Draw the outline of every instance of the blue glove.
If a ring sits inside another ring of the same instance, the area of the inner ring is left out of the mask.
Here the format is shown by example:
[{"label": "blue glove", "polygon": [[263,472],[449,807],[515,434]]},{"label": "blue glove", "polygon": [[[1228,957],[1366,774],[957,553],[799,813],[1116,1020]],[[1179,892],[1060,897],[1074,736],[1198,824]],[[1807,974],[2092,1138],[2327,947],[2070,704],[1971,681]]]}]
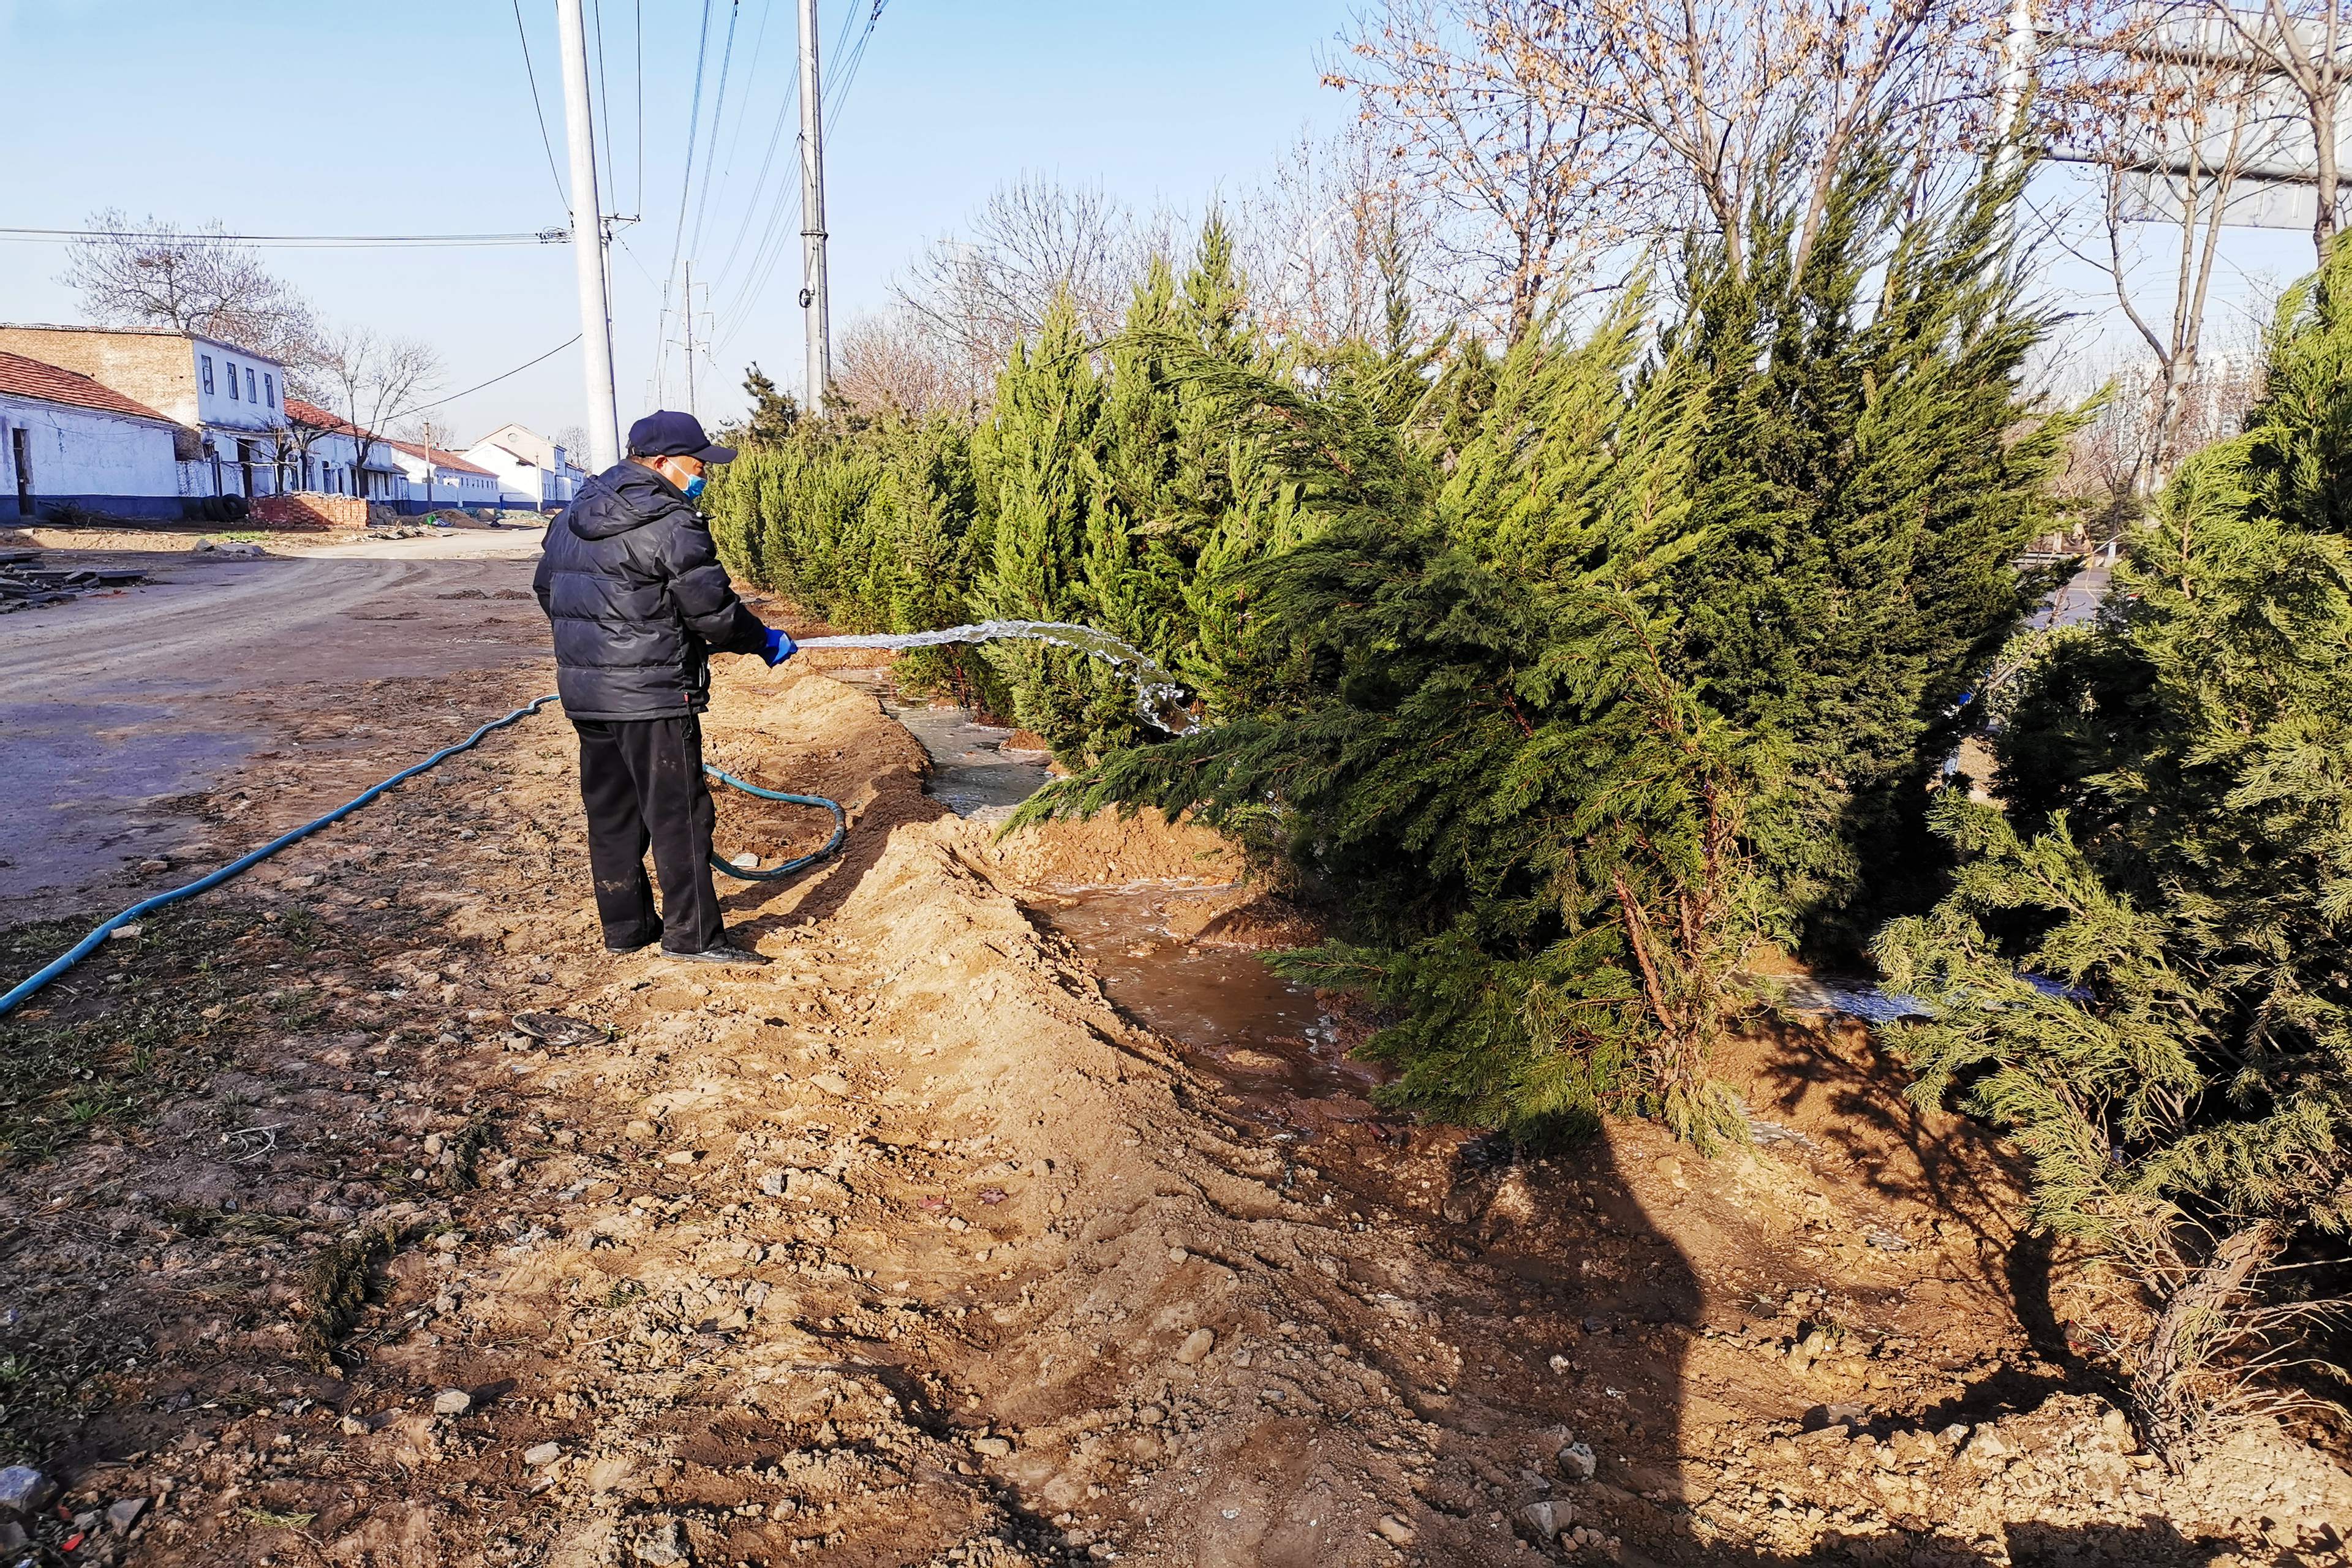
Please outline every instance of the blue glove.
[{"label": "blue glove", "polygon": [[786,633],[777,628],[768,628],[762,656],[771,668],[780,665],[797,652],[797,647]]}]

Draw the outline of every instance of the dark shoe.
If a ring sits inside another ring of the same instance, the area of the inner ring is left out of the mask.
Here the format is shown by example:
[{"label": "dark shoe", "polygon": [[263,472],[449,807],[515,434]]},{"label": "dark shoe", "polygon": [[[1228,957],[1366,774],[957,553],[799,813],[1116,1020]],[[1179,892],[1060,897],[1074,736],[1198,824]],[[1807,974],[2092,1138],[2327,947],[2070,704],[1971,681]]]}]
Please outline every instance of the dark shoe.
[{"label": "dark shoe", "polygon": [[641,951],[659,941],[659,933],[657,932],[633,942],[623,944],[608,941],[604,943],[605,951],[614,954],[626,954]]},{"label": "dark shoe", "polygon": [[663,956],[677,961],[748,966],[767,965],[772,960],[757,952],[722,942],[695,952],[682,952],[664,949]]}]

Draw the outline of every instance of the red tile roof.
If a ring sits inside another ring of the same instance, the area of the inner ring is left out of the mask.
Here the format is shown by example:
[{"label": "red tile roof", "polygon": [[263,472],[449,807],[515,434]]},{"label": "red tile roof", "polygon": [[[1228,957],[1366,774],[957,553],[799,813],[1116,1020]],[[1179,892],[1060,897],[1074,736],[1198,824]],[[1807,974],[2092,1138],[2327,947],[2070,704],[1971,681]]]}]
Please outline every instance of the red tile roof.
[{"label": "red tile roof", "polygon": [[445,449],[428,449],[421,445],[392,440],[389,445],[411,456],[427,459],[438,468],[493,477],[490,471]]},{"label": "red tile roof", "polygon": [[169,424],[166,416],[80,374],[0,350],[0,393]]},{"label": "red tile roof", "polygon": [[289,396],[284,400],[284,410],[292,421],[311,428],[336,434],[353,436],[367,434],[346,420],[326,409],[300,399]]}]

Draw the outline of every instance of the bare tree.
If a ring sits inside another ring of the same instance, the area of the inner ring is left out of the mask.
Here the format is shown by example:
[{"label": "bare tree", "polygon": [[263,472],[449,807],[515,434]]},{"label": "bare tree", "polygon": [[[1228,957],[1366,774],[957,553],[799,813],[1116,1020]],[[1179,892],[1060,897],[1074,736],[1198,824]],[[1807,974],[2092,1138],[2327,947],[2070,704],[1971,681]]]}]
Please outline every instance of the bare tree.
[{"label": "bare tree", "polygon": [[2313,145],[2315,205],[2313,237],[2317,258],[2324,263],[2333,237],[2341,226],[2337,132],[2341,98],[2347,77],[2347,0],[2263,0],[2251,10],[2241,10],[2228,0],[2201,0],[2201,5],[2252,58],[2289,89],[2299,104]]},{"label": "bare tree", "polygon": [[1438,200],[1490,216],[1484,256],[1515,331],[1526,323],[1534,300],[1571,277],[1579,265],[1617,241],[1673,236],[1699,224],[1720,233],[1730,266],[1743,271],[1750,261],[1749,209],[1769,180],[1793,181],[1804,202],[1795,244],[1800,264],[1818,236],[1837,173],[1859,142],[1890,135],[1916,149],[1922,182],[1983,132],[1999,6],[1990,0],[1386,0],[1353,40],[1359,68],[1328,71],[1327,80],[1353,89],[1403,159]]},{"label": "bare tree", "polygon": [[1117,326],[1139,258],[1139,226],[1131,214],[1097,186],[1068,187],[1040,175],[1025,175],[993,191],[961,236],[941,237],[893,287],[908,324],[948,345],[972,374],[993,374],[1016,345],[1036,331],[1057,291],[1068,290],[1087,332],[1105,336]]},{"label": "bare tree", "polygon": [[316,327],[310,307],[298,291],[268,271],[253,250],[226,238],[218,222],[191,230],[151,218],[134,225],[120,208],[93,213],[85,236],[75,240],[61,281],[76,290],[89,319],[103,325],[158,326],[203,334],[292,364],[301,358]]},{"label": "bare tree", "polygon": [[849,405],[869,412],[891,407],[919,418],[936,412],[970,411],[987,396],[989,382],[957,345],[938,339],[903,309],[859,319],[842,333],[836,344],[834,392]]},{"label": "bare tree", "polygon": [[1546,296],[1621,239],[1629,223],[1624,182],[1637,152],[1593,95],[1577,95],[1554,49],[1570,46],[1565,10],[1551,0],[1387,0],[1360,21],[1348,57],[1327,65],[1325,81],[1356,94],[1364,121],[1403,180],[1453,220],[1434,225],[1428,237],[1457,307],[1486,315],[1514,339],[1527,329]]},{"label": "bare tree", "polygon": [[1653,212],[1665,216],[1696,206],[1722,233],[1730,266],[1743,271],[1750,260],[1749,207],[1769,179],[1794,172],[1806,203],[1795,239],[1794,260],[1801,267],[1820,231],[1835,178],[1858,142],[1889,134],[1933,157],[1948,155],[1982,130],[1999,6],[1985,0],[1600,0],[1590,11],[1554,0],[1538,13],[1543,26],[1528,43],[1559,71],[1559,91],[1577,102],[1589,102],[1643,145],[1642,176],[1632,183]]},{"label": "bare tree", "polygon": [[1234,216],[1253,290],[1253,310],[1260,324],[1276,336],[1320,349],[1353,339],[1378,342],[1387,334],[1389,308],[1400,289],[1410,280],[1416,261],[1433,244],[1428,208],[1372,127],[1360,121],[1324,140],[1305,133],[1285,153],[1268,181],[1236,203]]},{"label": "bare tree", "polygon": [[2198,379],[2209,294],[2217,267],[2219,240],[2243,147],[2244,116],[2239,110],[2224,141],[2221,166],[2206,174],[2191,167],[2187,178],[2173,182],[2175,202],[2168,217],[2175,240],[2174,281],[2168,311],[2155,319],[2137,303],[2127,258],[2130,253],[2122,238],[2131,174],[2113,165],[2103,170],[2103,205],[2107,243],[2105,260],[2121,310],[2155,356],[2156,371],[2147,401],[2148,429],[2145,459],[2135,480],[2135,491],[2145,496],[2162,487],[2178,458],[2187,451],[2182,426],[2189,390]]},{"label": "bare tree", "polygon": [[363,471],[387,428],[418,413],[438,384],[442,372],[436,353],[428,345],[415,339],[383,337],[365,328],[341,328],[320,333],[304,370],[304,386],[317,395],[310,397],[348,423],[356,451],[354,472]]},{"label": "bare tree", "polygon": [[2053,42],[2042,58],[2035,105],[2035,138],[2063,160],[2087,167],[2095,182],[2096,200],[2059,211],[2050,236],[2083,262],[2106,274],[2121,316],[2149,351],[2150,367],[2116,374],[2098,424],[2130,426],[2102,441],[2110,461],[2129,456],[2128,495],[2143,499],[2163,485],[2179,458],[2212,438],[2210,407],[2234,404],[2246,378],[2225,363],[2209,375],[2203,362],[2215,279],[2225,265],[2221,231],[2299,165],[2293,137],[2300,89],[2282,90],[2282,72],[2267,56],[2245,47],[2246,17],[2217,18],[2210,0],[2055,0],[2042,15]]}]

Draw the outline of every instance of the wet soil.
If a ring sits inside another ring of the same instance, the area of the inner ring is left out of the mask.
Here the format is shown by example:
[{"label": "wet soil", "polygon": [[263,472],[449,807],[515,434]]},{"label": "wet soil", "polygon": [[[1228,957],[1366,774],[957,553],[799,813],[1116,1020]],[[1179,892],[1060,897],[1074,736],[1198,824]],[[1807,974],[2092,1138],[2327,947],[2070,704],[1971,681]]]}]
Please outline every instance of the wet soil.
[{"label": "wet soil", "polygon": [[[1769,1028],[1733,1042],[1720,1064],[1774,1136],[1708,1163],[1637,1122],[1561,1154],[1521,1157],[1462,1131],[1349,1112],[1297,1131],[1244,1112],[1228,1084],[1114,1002],[1110,977],[1030,915],[1072,887],[1176,883],[1161,925],[1205,943],[1237,930],[1234,857],[1196,828],[1105,819],[1004,837],[927,795],[924,752],[869,695],[822,678],[723,660],[707,732],[730,772],[841,799],[853,824],[845,854],[806,879],[721,889],[730,921],[772,964],[719,971],[603,952],[587,891],[570,739],[551,712],[491,742],[91,963],[0,1027],[6,1115],[36,1132],[0,1152],[0,1453],[58,1475],[68,1516],[35,1521],[44,1550],[118,1500],[146,1503],[128,1530],[94,1519],[70,1562],[586,1568],[638,1563],[1066,1564],[1131,1559],[1188,1564],[2340,1563],[2352,1484],[2327,1458],[2255,1423],[2177,1478],[2140,1452],[2068,1344],[2095,1338],[2104,1303],[2023,1232],[2013,1163],[1968,1122],[1916,1107],[1860,1030]],[[278,828],[546,687],[534,647],[518,638],[505,668],[288,685],[261,710],[280,756],[230,770],[187,809],[219,843]],[[814,833],[782,814],[728,819],[740,835]]]},{"label": "wet soil", "polygon": [[828,677],[873,694],[891,718],[906,729],[923,748],[929,763],[925,792],[959,816],[997,819],[1031,796],[1053,776],[1049,753],[1008,744],[1017,736],[1014,730],[982,723],[967,709],[902,695],[886,666],[850,666],[828,668]]},{"label": "wet soil", "polygon": [[1340,1019],[1313,988],[1281,978],[1255,948],[1206,945],[1180,938],[1170,927],[1170,906],[1176,892],[1166,884],[1112,888],[1045,890],[1023,905],[1045,929],[1066,940],[1099,980],[1107,999],[1136,1023],[1181,1047],[1189,1064],[1223,1085],[1238,1100],[1278,1120],[1293,1100],[1343,1097],[1360,1101],[1381,1075],[1344,1053]]},{"label": "wet soil", "polygon": [[[1189,1063],[1217,1080],[1255,1114],[1277,1120],[1294,1100],[1337,1096],[1360,1100],[1381,1075],[1345,1053],[1339,1019],[1311,987],[1284,980],[1263,962],[1264,942],[1202,943],[1171,927],[1171,906],[1200,903],[1202,891],[1193,883],[1159,879],[1108,886],[1058,883],[1024,900],[1024,909],[1046,930],[1063,939],[1100,981],[1105,995],[1127,1018],[1181,1048]],[[924,749],[929,768],[924,792],[961,817],[999,822],[1054,776],[1048,753],[1007,746],[1016,731],[980,722],[967,709],[901,695],[887,667],[829,668],[828,677],[871,693]]]}]

